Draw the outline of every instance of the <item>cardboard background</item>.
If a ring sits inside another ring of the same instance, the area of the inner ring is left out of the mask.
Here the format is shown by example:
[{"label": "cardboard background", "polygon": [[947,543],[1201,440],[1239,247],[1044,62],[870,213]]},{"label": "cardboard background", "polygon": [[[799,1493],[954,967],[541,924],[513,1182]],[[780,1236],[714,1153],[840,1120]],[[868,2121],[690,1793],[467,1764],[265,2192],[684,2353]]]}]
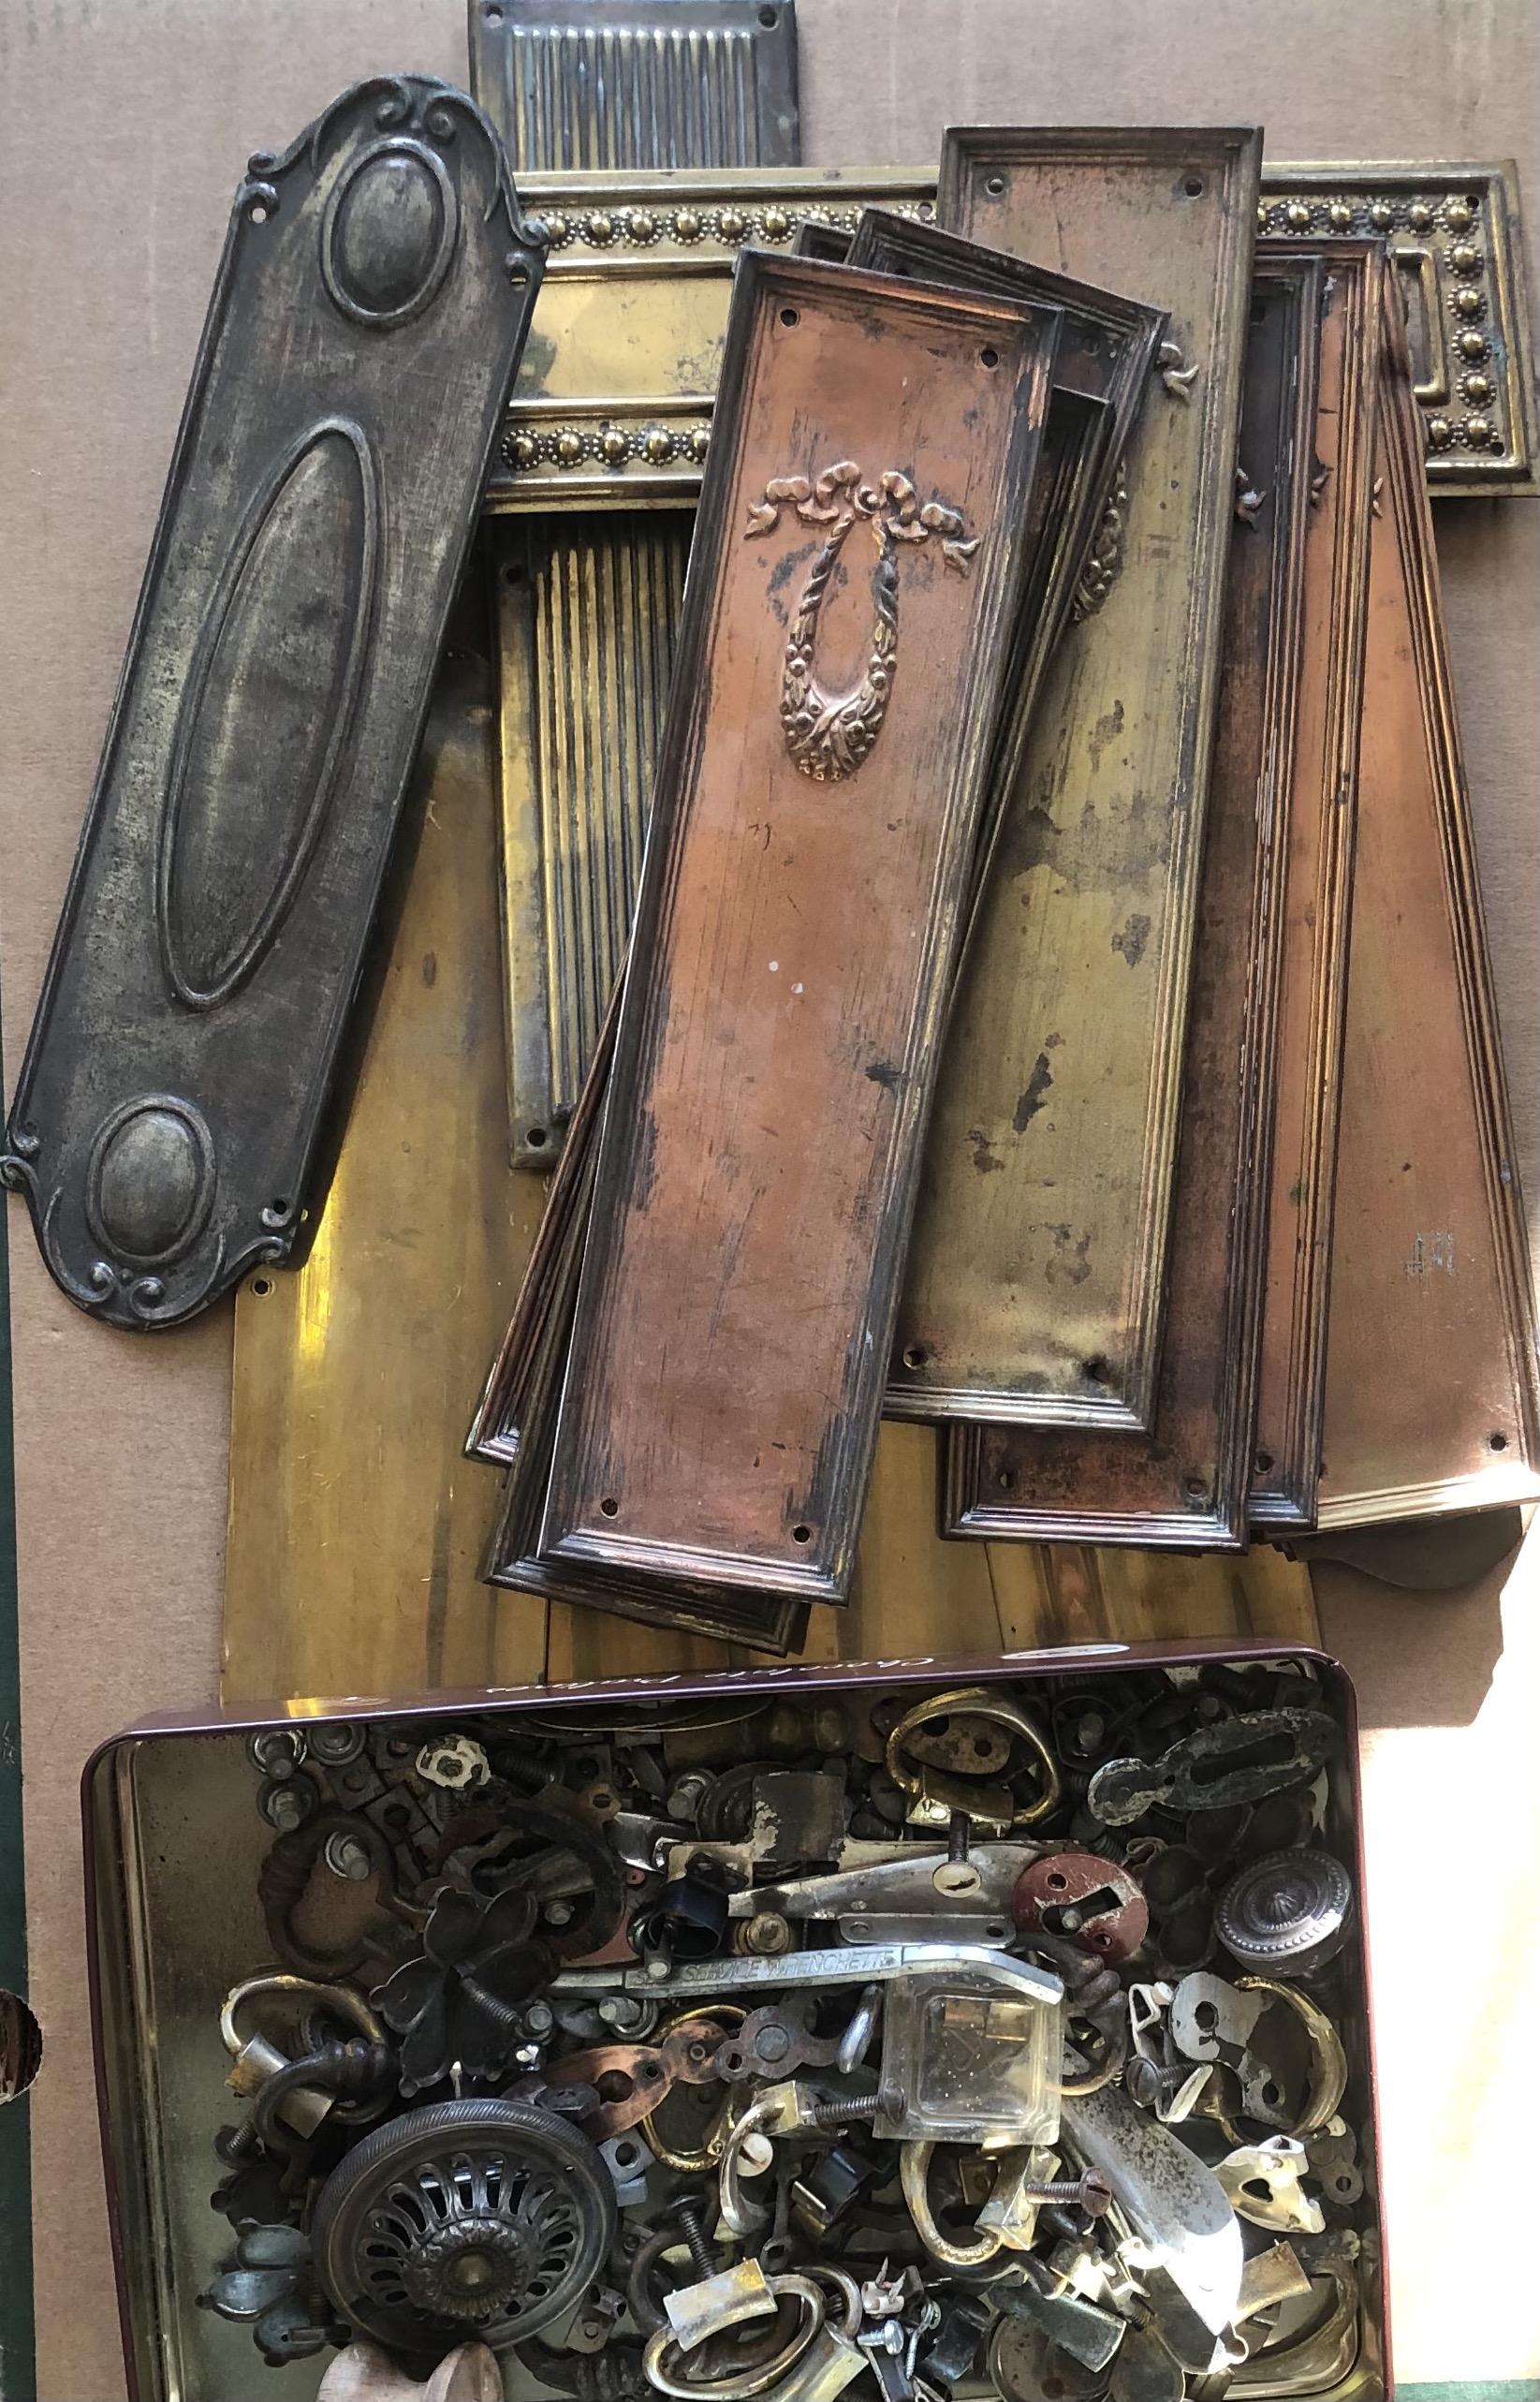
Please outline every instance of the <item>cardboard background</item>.
[{"label": "cardboard background", "polygon": [[[9,1091],[90,788],[230,199],[250,149],[281,146],[345,82],[407,66],[464,81],[466,43],[456,0],[11,0],[0,9],[0,70],[9,100],[1,152],[0,655],[0,966]],[[18,1204],[11,1261],[32,1997],[48,2047],[33,2106],[39,2386],[46,2402],[101,2402],[123,2392],[96,2154],[81,1938],[76,1779],[92,1746],[144,1710],[212,1701],[217,1682],[230,1331],[228,1305],[181,1334],[137,1339],[87,1323],[47,1279]],[[1534,1565],[1509,1576],[1509,1654],[1503,1659],[1497,1576],[1458,1606],[1390,1598],[1344,1572],[1323,1580],[1327,1637],[1360,1678],[1371,1738],[1368,1791],[1381,1978],[1381,2037],[1400,2365],[1405,2378],[1533,2375],[1533,2332],[1489,2307],[1465,2327],[1418,2236],[1458,2224],[1502,2133],[1503,2085],[1529,2080],[1523,2011],[1534,1878],[1534,1768],[1523,1692],[1533,1689]],[[800,0],[804,155],[811,164],[929,162],[946,121],[1263,121],[1273,158],[1518,157],[1534,261],[1540,22],[1527,0],[1299,0],[1286,9],[1226,0]],[[1540,617],[1540,505],[1509,500],[1438,504],[1439,542],[1524,1184],[1540,1197],[1540,994],[1534,970],[1540,803],[1534,672]],[[1497,1928],[1489,1979],[1465,1992],[1458,2031],[1482,2041],[1478,2094],[1429,2094],[1426,2022],[1398,2004],[1427,1929],[1420,1804],[1468,1764],[1482,1777],[1483,1858],[1459,1869],[1461,1922]]]}]

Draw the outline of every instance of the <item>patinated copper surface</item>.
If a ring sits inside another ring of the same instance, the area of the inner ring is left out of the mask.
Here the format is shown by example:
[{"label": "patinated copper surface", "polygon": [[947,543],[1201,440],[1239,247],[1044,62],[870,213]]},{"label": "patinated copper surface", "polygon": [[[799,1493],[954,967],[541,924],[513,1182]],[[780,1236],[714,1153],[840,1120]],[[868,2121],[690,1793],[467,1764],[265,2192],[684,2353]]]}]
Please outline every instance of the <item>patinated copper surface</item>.
[{"label": "patinated copper surface", "polygon": [[1195,1548],[1237,1548],[1243,1542],[1261,1331],[1263,1240],[1275,1065],[1282,910],[1298,690],[1322,267],[1308,257],[1258,266],[1252,302],[1221,673],[1221,704],[1200,892],[1164,1348],[1153,1431],[1148,1435],[960,1424],[946,1429],[946,1524],[951,1533]]},{"label": "patinated copper surface", "polygon": [[1422,437],[1399,307],[1388,306],[1381,399],[1357,848],[1318,1524],[1337,1527],[1530,1499],[1540,1490],[1533,1291],[1422,462]]},{"label": "patinated copper surface", "polygon": [[[1323,259],[1327,273],[1304,567],[1305,599],[1295,758],[1285,869],[1277,1093],[1268,1207],[1266,1291],[1249,1516],[1254,1525],[1271,1530],[1313,1525],[1321,1447],[1333,1206],[1339,1127],[1367,611],[1374,428],[1385,262],[1378,243],[1344,241],[1298,245]],[[1258,245],[1259,259],[1290,254],[1290,244],[1272,239]]]},{"label": "patinated copper surface", "polygon": [[853,1567],[919,1144],[982,802],[989,737],[1023,568],[1022,524],[1049,391],[1057,315],[750,253],[741,265],[663,758],[540,1551],[549,1562],[808,1599],[842,1597]]}]

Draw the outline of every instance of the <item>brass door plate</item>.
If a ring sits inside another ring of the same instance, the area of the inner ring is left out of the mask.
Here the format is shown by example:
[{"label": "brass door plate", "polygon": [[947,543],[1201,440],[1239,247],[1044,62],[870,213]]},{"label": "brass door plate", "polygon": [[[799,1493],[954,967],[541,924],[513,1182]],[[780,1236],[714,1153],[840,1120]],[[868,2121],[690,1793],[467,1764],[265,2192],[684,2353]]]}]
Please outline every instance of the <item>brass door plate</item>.
[{"label": "brass door plate", "polygon": [[1535,495],[1537,481],[1534,365],[1531,350],[1517,168],[1507,163],[1410,162],[1264,166],[1258,224],[1263,234],[1298,238],[1348,234],[1384,239],[1399,272],[1405,300],[1414,390],[1426,435],[1426,477],[1430,496]]},{"label": "brass door plate", "polygon": [[900,1369],[911,1414],[977,1422],[1147,1429],[1154,1414],[1195,906],[1214,725],[1261,140],[1254,128],[1039,130],[981,127],[947,134],[937,210],[945,225],[1116,290],[1150,293],[1171,312],[1156,388],[1129,442],[1121,567],[1055,658],[1022,752],[960,987],[917,1215],[917,1256],[938,1264],[924,1292],[906,1295]]},{"label": "brass door plate", "polygon": [[545,1651],[543,1614],[533,1601],[511,1607],[488,1592],[478,1574],[497,1481],[460,1457],[460,1435],[540,1221],[540,1186],[507,1171],[505,1077],[496,1019],[501,940],[496,888],[495,687],[488,660],[453,650],[440,672],[381,914],[379,975],[335,1163],[298,1261],[246,1276],[236,1292],[222,1684],[225,1701],[324,1692],[365,1683],[374,1691],[503,1685],[541,1674]]},{"label": "brass door plate", "polygon": [[1258,244],[1258,261],[1295,254],[1319,257],[1327,272],[1305,556],[1305,615],[1284,885],[1277,1084],[1268,1210],[1266,1289],[1249,1516],[1254,1528],[1270,1533],[1313,1525],[1323,1433],[1326,1354],[1364,677],[1375,425],[1386,264],[1379,242],[1310,237],[1298,245],[1270,237]]},{"label": "brass door plate", "polygon": [[50,1273],[79,1306],[123,1329],[165,1328],[198,1313],[256,1263],[282,1260],[297,1238],[338,1052],[453,599],[542,270],[543,244],[522,215],[492,128],[463,96],[427,79],[377,78],[344,95],[280,157],[258,153],[238,191],[105,750],[15,1098],[0,1175],[25,1194]]},{"label": "brass door plate", "polygon": [[1540,1402],[1537,1398],[1535,1311],[1469,807],[1441,609],[1432,523],[1421,468],[1422,435],[1400,309],[1389,307],[1381,396],[1359,789],[1318,1519],[1322,1530],[1530,1501],[1540,1495]]},{"label": "brass door plate", "polygon": [[1305,566],[1324,265],[1299,256],[1257,265],[1251,305],[1220,676],[1222,696],[1203,857],[1167,1293],[1168,1317],[1151,1433],[961,1423],[946,1428],[946,1523],[947,1532],[997,1538],[1235,1550],[1244,1543],[1261,1332],[1268,1166],[1275,1077],[1282,908],[1304,633]]},{"label": "brass door plate", "polygon": [[568,170],[789,166],[800,158],[795,0],[467,0],[472,92],[501,132],[517,173],[536,168]]},{"label": "brass door plate", "polygon": [[[732,266],[744,243],[788,248],[804,223],[853,233],[863,204],[897,208],[926,220],[935,214],[933,169],[563,175],[520,184],[552,232],[548,276],[488,495],[489,508],[623,506],[628,500],[694,502],[705,453]],[[1264,163],[1256,220],[1262,233],[1297,239],[1348,234],[1387,241],[1409,300],[1430,494],[1533,494],[1537,492],[1535,407],[1517,174],[1514,165]],[[1147,290],[1126,278],[1121,287],[1155,305],[1165,301],[1158,257],[1146,269]]]},{"label": "brass door plate", "polygon": [[[1026,560],[1021,534],[1050,391],[1058,313],[753,252],[739,266],[722,400],[731,447],[714,449],[702,502],[665,739],[540,1549],[555,1564],[803,1599],[843,1599],[853,1569],[920,1141],[984,794],[988,747]],[[822,606],[851,537],[852,599],[827,643]]]}]

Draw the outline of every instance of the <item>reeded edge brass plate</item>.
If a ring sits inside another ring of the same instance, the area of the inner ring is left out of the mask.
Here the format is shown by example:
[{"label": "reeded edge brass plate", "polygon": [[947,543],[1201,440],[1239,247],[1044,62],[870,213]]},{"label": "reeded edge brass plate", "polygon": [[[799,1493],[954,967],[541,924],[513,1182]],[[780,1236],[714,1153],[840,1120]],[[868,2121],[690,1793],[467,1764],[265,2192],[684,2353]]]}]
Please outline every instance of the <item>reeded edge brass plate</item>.
[{"label": "reeded edge brass plate", "polygon": [[1513,161],[1264,164],[1258,228],[1265,235],[1358,234],[1385,238],[1394,262],[1416,291],[1410,312],[1415,388],[1428,442],[1426,471],[1430,496],[1537,495],[1534,370],[1530,343],[1517,168]]}]

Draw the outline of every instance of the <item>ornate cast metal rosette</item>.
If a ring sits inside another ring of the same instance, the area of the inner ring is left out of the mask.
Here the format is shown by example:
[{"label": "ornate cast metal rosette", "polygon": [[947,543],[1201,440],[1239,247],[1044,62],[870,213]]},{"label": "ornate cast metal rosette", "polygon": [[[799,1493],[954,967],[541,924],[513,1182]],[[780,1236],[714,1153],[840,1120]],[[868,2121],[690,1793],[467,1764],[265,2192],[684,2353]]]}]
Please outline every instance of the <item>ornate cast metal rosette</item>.
[{"label": "ornate cast metal rosette", "polygon": [[[875,746],[887,710],[897,661],[899,636],[897,546],[924,544],[936,536],[947,567],[965,573],[980,538],[968,538],[961,512],[938,501],[920,506],[914,482],[900,470],[888,469],[874,486],[864,481],[858,463],[843,460],[823,470],[814,482],[800,475],[773,479],[761,500],[750,506],[745,539],[766,535],[778,527],[782,507],[795,504],[796,515],[805,523],[828,528],[799,598],[785,649],[779,710],[787,749],[801,773],[817,781],[841,781],[856,773]],[[873,616],[866,670],[853,691],[830,694],[816,678],[815,658],[821,611],[846,538],[859,520],[871,525],[878,553],[873,582]]]},{"label": "ornate cast metal rosette", "polygon": [[1353,235],[1383,238],[1402,276],[1416,400],[1427,437],[1427,475],[1430,494],[1532,494],[1537,492],[1533,386],[1524,291],[1516,170],[1510,163],[1344,164],[1264,167],[1260,232],[1308,241],[1313,235]]}]

